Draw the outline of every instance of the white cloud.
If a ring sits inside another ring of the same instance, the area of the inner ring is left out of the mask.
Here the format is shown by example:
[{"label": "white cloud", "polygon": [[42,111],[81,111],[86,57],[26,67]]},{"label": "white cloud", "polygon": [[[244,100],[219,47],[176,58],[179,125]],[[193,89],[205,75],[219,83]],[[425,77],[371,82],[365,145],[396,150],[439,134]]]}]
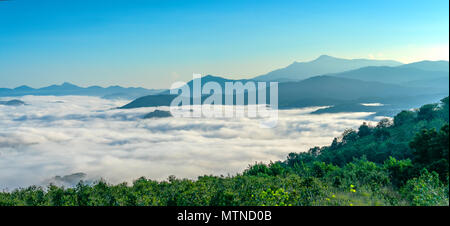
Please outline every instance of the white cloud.
[{"label": "white cloud", "polygon": [[384,106],[384,104],[378,103],[361,103],[361,105],[366,106],[375,106],[373,107],[378,106]]},{"label": "white cloud", "polygon": [[0,189],[40,184],[57,175],[66,175],[79,172],[87,173],[86,179],[98,178],[102,177],[112,183],[129,182],[141,176],[160,180],[165,179],[170,175],[192,178],[205,174],[224,175],[242,172],[248,165],[257,161],[284,160],[288,153],[307,151],[310,147],[327,145],[346,128],[357,128],[370,113],[349,113],[314,115],[308,114],[318,108],[308,108],[293,110],[280,110],[277,127],[270,129],[260,129],[260,120],[247,118],[235,119],[180,118],[140,119],[144,115],[156,108],[145,108],[124,110],[113,109],[126,103],[122,101],[114,101],[91,97],[68,96],[64,97],[49,97],[27,96],[21,99],[30,105],[14,107],[8,106],[0,106]]}]

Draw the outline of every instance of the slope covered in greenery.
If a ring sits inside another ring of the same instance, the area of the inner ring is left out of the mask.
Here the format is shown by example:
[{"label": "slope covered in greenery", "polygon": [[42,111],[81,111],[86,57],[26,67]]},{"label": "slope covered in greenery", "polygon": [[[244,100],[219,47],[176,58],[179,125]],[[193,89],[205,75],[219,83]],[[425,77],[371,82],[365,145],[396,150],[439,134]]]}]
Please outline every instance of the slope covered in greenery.
[{"label": "slope covered in greenery", "polygon": [[449,125],[449,101],[448,96],[438,104],[429,104],[413,111],[403,111],[395,116],[393,120],[383,119],[376,125],[363,124],[356,130],[348,129],[339,137],[334,139],[330,146],[312,148],[306,153],[290,153],[286,160],[268,164],[258,163],[251,165],[241,174],[234,176],[201,176],[197,180],[179,179],[173,177],[161,182],[140,178],[131,185],[124,184],[112,185],[100,181],[90,185],[80,182],[75,188],[63,188],[50,185],[47,189],[34,186],[0,193],[0,205],[74,205],[79,206],[92,205],[96,206],[149,205],[180,205],[185,206],[226,205],[230,206],[247,205],[288,205],[434,205],[449,205],[449,167],[448,163]]}]

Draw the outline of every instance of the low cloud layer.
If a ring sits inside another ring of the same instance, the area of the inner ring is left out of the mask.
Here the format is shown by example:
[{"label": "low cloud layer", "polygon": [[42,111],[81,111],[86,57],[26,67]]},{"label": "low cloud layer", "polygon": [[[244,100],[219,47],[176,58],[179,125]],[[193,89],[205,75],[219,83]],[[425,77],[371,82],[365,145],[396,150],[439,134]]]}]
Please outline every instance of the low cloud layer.
[{"label": "low cloud layer", "polygon": [[303,152],[314,146],[328,145],[334,137],[339,136],[344,129],[358,127],[372,113],[349,113],[314,115],[308,114],[318,108],[306,108],[294,110],[280,110],[277,128],[261,129],[259,120],[246,118],[234,119],[174,118],[142,119],[142,116],[156,108],[124,109],[114,109],[126,103],[122,101],[106,100],[94,97],[67,96],[63,97],[50,97],[28,96],[20,98],[29,105],[21,106],[0,106],[0,189],[11,189],[35,184],[42,185],[58,175],[69,175],[79,172],[85,173],[84,179],[89,180],[103,178],[112,183],[129,182],[141,176],[153,179],[162,180],[173,174],[179,177],[195,178],[200,175],[226,175],[241,172],[250,164],[259,161],[267,162],[285,159],[286,155],[291,152]]}]

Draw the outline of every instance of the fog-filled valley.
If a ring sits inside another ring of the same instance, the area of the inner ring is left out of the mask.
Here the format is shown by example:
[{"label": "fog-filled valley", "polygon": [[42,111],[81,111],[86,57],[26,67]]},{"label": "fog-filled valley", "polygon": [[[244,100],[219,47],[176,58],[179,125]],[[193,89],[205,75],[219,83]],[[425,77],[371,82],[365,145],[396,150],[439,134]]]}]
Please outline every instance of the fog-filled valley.
[{"label": "fog-filled valley", "polygon": [[[167,110],[167,107],[128,109],[115,109],[128,102],[123,100],[107,100],[97,97],[75,96],[26,96],[20,99],[27,104],[18,106],[0,106],[0,178],[2,189],[11,189],[31,185],[45,185],[51,182],[67,186],[71,186],[79,180],[92,181],[102,178],[112,183],[128,181],[144,176],[154,179],[163,180],[172,175],[179,177],[195,178],[199,175],[225,175],[239,173],[250,164],[258,161],[267,162],[282,159],[290,152],[303,152],[314,146],[329,145],[333,137],[339,136],[344,129],[357,127],[364,121],[369,122],[374,119],[372,113],[343,113],[315,115],[310,113],[324,107],[314,107],[279,111],[277,128],[261,129],[258,119],[244,118],[223,119],[219,118],[178,118],[174,117],[143,119],[144,115],[157,109]],[[55,176],[71,175],[75,173],[85,173],[73,181],[55,180]]]}]

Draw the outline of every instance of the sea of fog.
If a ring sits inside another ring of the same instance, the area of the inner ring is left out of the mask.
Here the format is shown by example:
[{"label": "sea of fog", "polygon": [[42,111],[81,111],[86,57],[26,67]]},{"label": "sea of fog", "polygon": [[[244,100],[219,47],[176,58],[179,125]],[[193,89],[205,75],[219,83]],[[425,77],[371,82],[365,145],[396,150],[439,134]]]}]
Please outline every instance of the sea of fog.
[{"label": "sea of fog", "polygon": [[92,181],[102,178],[111,183],[130,182],[142,176],[162,181],[171,175],[181,178],[195,178],[200,175],[232,175],[242,171],[255,161],[267,163],[271,161],[284,160],[289,152],[303,152],[314,146],[329,145],[334,137],[339,136],[345,128],[357,128],[372,113],[345,113],[314,115],[309,113],[319,108],[306,108],[291,110],[280,110],[278,114],[278,123],[276,127],[268,129],[260,128],[260,120],[245,118],[222,119],[212,118],[164,118],[142,119],[143,116],[156,108],[116,109],[129,101],[117,100],[107,100],[95,97],[73,96],[56,97],[52,96],[26,96],[19,98],[28,105],[20,106],[0,106],[0,189],[11,189],[32,185],[45,185],[54,181],[54,177],[68,175],[81,172],[86,175],[82,179]]}]

